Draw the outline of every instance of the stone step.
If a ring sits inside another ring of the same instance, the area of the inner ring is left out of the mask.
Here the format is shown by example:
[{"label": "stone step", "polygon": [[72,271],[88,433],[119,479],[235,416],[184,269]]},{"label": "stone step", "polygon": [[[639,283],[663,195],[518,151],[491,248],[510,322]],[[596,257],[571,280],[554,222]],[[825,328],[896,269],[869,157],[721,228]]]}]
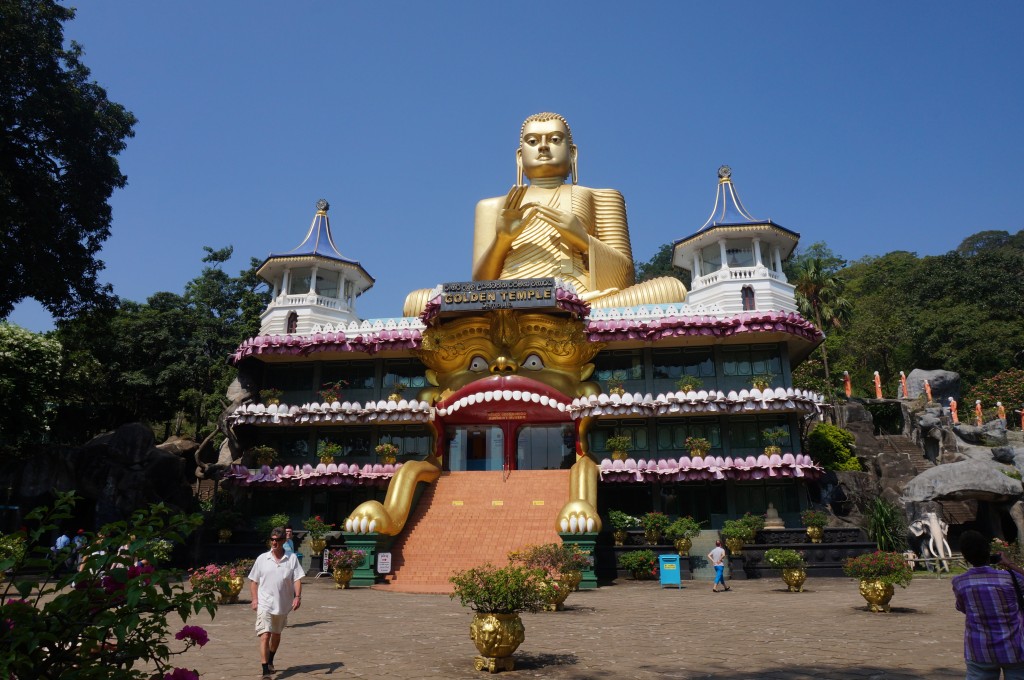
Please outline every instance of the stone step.
[{"label": "stone step", "polygon": [[[692,546],[689,552],[693,580],[714,581],[715,570],[709,563],[706,556],[715,546],[715,542],[720,539],[719,531],[711,529],[703,529],[700,534],[692,539]],[[728,580],[732,576],[727,562],[725,575]]]}]

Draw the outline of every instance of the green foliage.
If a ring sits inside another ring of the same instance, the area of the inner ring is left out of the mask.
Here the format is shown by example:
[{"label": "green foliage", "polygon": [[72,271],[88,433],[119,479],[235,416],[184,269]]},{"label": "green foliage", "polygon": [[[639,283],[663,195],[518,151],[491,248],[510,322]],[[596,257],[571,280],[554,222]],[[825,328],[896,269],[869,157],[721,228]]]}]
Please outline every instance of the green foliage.
[{"label": "green foliage", "polygon": [[854,435],[845,429],[826,423],[819,423],[807,436],[808,454],[827,470],[836,471],[861,471],[861,466],[854,453]]},{"label": "green foliage", "polygon": [[81,62],[83,48],[72,40],[65,41],[63,25],[74,17],[76,11],[51,0],[2,0],[0,7],[0,202],[5,241],[0,254],[0,319],[8,316],[16,303],[25,298],[34,298],[56,317],[65,317],[108,299],[110,285],[101,285],[96,277],[104,264],[95,257],[110,234],[111,210],[108,201],[114,189],[124,187],[126,180],[115,157],[125,148],[125,140],[133,135],[134,116],[122,106],[109,100],[103,88],[90,78],[90,70]]},{"label": "green foliage", "polygon": [[806,563],[803,554],[795,550],[789,549],[773,548],[765,551],[764,556],[764,561],[773,568],[780,569],[785,569],[806,568]]},{"label": "green foliage", "polygon": [[514,565],[498,568],[490,564],[455,573],[449,580],[453,587],[452,599],[459,598],[461,605],[469,607],[478,612],[511,614],[526,611],[539,611],[545,603],[545,592],[544,583],[546,575],[543,569],[532,569]]},{"label": "green foliage", "polygon": [[135,566],[136,559],[159,565],[157,542],[164,539],[179,545],[200,523],[199,515],[174,514],[162,504],[134,513],[129,521],[106,525],[85,548],[82,572],[57,577],[58,561],[49,560],[47,538],[61,522],[69,518],[75,501],[73,492],[59,494],[53,508],[37,508],[25,518],[32,528],[25,537],[30,551],[10,565],[13,573],[5,589],[0,618],[3,623],[4,652],[0,657],[0,677],[100,680],[113,677],[146,679],[172,671],[170,659],[194,644],[204,645],[208,638],[203,629],[187,625],[174,636],[183,643],[181,651],[171,651],[172,618],[186,623],[190,617],[204,609],[212,615],[217,611],[213,595],[188,591],[179,572],[151,566]]},{"label": "green foliage", "polygon": [[658,560],[656,555],[652,550],[646,549],[625,552],[620,555],[618,560],[620,568],[631,572],[635,579],[647,579],[655,577],[657,574]]},{"label": "green foliage", "polygon": [[1020,408],[1024,401],[1024,370],[1016,368],[1009,368],[987,378],[981,379],[967,394],[965,402],[972,404],[977,400],[981,400],[984,406],[993,407],[997,401],[1001,402],[1007,409],[1008,420],[1010,410],[1014,408]]},{"label": "green foliage", "polygon": [[677,380],[677,389],[686,392],[700,390],[703,386],[703,381],[700,377],[684,374]]},{"label": "green foliage", "polygon": [[589,565],[589,557],[576,545],[572,544],[551,543],[540,545],[533,545],[508,554],[509,561],[533,569],[542,569],[549,578],[558,578],[567,573],[586,569]]},{"label": "green foliage", "polygon": [[[308,539],[322,539],[327,533],[333,529],[334,525],[324,521],[321,516],[317,515],[303,520],[303,526],[307,533]],[[281,526],[288,523],[285,521]]]},{"label": "green foliage", "polygon": [[801,521],[804,526],[809,527],[818,527],[823,528],[827,526],[829,522],[829,515],[825,512],[813,509],[807,509],[801,513]]},{"label": "green foliage", "polygon": [[621,511],[613,509],[609,511],[609,523],[613,530],[626,530],[640,526],[640,519]]},{"label": "green foliage", "polygon": [[270,532],[276,527],[284,527],[290,523],[290,516],[286,513],[279,513],[263,517],[256,519],[254,525],[257,531],[261,533],[261,540],[270,536]]},{"label": "green foliage", "polygon": [[741,520],[732,519],[724,521],[723,525],[719,532],[723,539],[738,539],[747,542],[753,539],[754,535],[752,528]]},{"label": "green foliage", "polygon": [[605,439],[605,447],[607,450],[619,452],[626,452],[630,450],[632,446],[632,438],[626,435],[615,435]]},{"label": "green foliage", "polygon": [[1001,468],[1001,472],[1005,475],[1011,478],[1019,481],[1022,480],[1022,475],[1017,469],[1013,468]]},{"label": "green foliage", "polygon": [[25,537],[19,533],[12,534],[0,535],[0,574],[8,569],[24,560],[26,552]]},{"label": "green foliage", "polygon": [[681,516],[672,522],[666,527],[664,532],[667,538],[674,540],[686,538],[691,539],[700,534],[702,523],[697,521],[691,516]]},{"label": "green foliage", "polygon": [[777,445],[789,437],[789,431],[786,427],[780,426],[775,426],[773,427],[765,428],[761,433],[762,440],[769,445]]},{"label": "green foliage", "polygon": [[907,532],[908,528],[905,514],[903,509],[881,497],[875,497],[869,504],[866,512],[867,522],[867,530],[869,538],[875,541],[881,551],[904,552],[907,548]]},{"label": "green foliage", "polygon": [[366,556],[365,551],[361,550],[340,549],[336,549],[329,552],[328,560],[328,564],[331,569],[356,569],[364,564]]},{"label": "green foliage", "polygon": [[0,322],[0,403],[4,404],[0,412],[0,452],[6,456],[27,457],[46,437],[54,416],[52,401],[58,398],[62,391],[60,377],[61,355],[62,349],[60,343],[43,335],[32,333],[18,326]]},{"label": "green foliage", "polygon": [[913,573],[901,553],[878,551],[852,558],[848,558],[844,563],[843,570],[846,575],[863,580],[878,580],[890,585],[898,585],[905,588],[912,581]]},{"label": "green foliage", "polygon": [[664,513],[658,512],[648,512],[640,518],[643,527],[645,531],[654,531],[663,532],[669,526],[670,522],[669,518]]},{"label": "green foliage", "polygon": [[637,264],[636,271],[636,279],[638,283],[655,278],[665,276],[676,278],[683,282],[688,288],[690,284],[690,278],[685,271],[676,267],[672,264],[673,244],[669,243],[662,245],[654,256],[646,262]]}]

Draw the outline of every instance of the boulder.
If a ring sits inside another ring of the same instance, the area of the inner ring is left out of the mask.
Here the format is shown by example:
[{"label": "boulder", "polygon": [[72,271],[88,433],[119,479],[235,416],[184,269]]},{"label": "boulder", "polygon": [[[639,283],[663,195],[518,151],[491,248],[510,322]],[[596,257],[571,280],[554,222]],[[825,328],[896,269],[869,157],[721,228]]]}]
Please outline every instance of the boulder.
[{"label": "boulder", "polygon": [[1006,427],[1002,420],[996,419],[985,423],[982,427],[982,443],[987,446],[1005,446],[1008,442]]},{"label": "boulder", "polygon": [[944,405],[948,404],[948,398],[952,397],[959,402],[961,397],[960,388],[960,374],[950,371],[913,369],[907,377],[908,396],[912,399],[925,395],[924,381],[928,380],[934,401],[940,402]]},{"label": "boulder", "polygon": [[905,502],[919,502],[937,500],[960,500],[975,499],[996,502],[1018,500],[1024,493],[1024,487],[1021,482],[1002,473],[996,465],[973,460],[966,460],[954,463],[940,465],[926,470],[912,479],[904,488],[902,497]]},{"label": "boulder", "polygon": [[954,432],[960,439],[969,444],[982,445],[984,440],[984,433],[982,428],[961,422],[953,427]]},{"label": "boulder", "polygon": [[1024,447],[1005,446],[991,448],[992,457],[998,462],[1006,464],[1015,464],[1017,456],[1024,457]]}]

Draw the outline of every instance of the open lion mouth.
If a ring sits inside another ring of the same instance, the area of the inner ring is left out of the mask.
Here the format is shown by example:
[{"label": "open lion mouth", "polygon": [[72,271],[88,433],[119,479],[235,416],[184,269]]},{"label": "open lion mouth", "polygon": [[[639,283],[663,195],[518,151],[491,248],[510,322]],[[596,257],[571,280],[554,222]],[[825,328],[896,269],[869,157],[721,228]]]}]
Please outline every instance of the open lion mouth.
[{"label": "open lion mouth", "polygon": [[439,402],[436,406],[438,415],[443,417],[454,413],[462,409],[483,406],[489,410],[501,410],[505,408],[532,405],[536,408],[543,407],[565,414],[572,399],[542,382],[520,376],[492,376],[471,382]]}]

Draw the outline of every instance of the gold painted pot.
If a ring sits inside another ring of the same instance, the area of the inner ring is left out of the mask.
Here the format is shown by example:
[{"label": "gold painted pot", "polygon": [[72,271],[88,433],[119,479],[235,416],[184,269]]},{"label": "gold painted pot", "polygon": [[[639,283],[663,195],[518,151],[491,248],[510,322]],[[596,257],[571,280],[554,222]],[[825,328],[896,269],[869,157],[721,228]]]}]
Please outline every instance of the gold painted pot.
[{"label": "gold painted pot", "polygon": [[383,455],[382,458],[382,464],[395,464],[397,461],[397,457],[394,455]]},{"label": "gold painted pot", "polygon": [[239,576],[225,578],[219,581],[217,586],[220,604],[236,604],[243,585],[243,577]]},{"label": "gold painted pot", "polygon": [[349,585],[354,573],[353,569],[339,568],[332,569],[332,575],[338,589],[348,589]]},{"label": "gold painted pot", "polygon": [[611,455],[613,460],[622,460],[624,461],[628,459],[628,453],[624,451],[613,451]]},{"label": "gold painted pot", "polygon": [[396,402],[400,402],[402,398],[401,394],[397,393],[393,393],[388,396],[388,401]]},{"label": "gold painted pot", "polygon": [[625,530],[614,530],[613,533],[614,544],[617,546],[623,546],[628,536],[628,532]]},{"label": "gold painted pot", "polygon": [[228,543],[232,536],[232,529],[220,529],[218,532],[218,542],[224,544]]},{"label": "gold painted pot", "polygon": [[661,537],[662,532],[657,529],[645,529],[644,533],[645,541],[649,545],[656,545],[660,543]]},{"label": "gold painted pot", "polygon": [[812,543],[822,543],[824,532],[823,527],[814,526],[810,526],[805,529],[809,538]]},{"label": "gold painted pot", "polygon": [[578,591],[578,588],[582,580],[582,571],[572,570],[574,571],[569,571],[562,574],[562,580],[568,584],[570,592]]},{"label": "gold painted pot", "polygon": [[514,670],[514,662],[511,656],[525,639],[525,628],[518,613],[508,614],[484,613],[476,613],[470,626],[470,636],[480,654],[475,659],[475,670],[486,670],[493,673],[499,670]]},{"label": "gold painted pot", "polygon": [[782,571],[782,578],[788,587],[789,592],[802,592],[802,587],[806,579],[806,570],[803,568],[784,568]]},{"label": "gold painted pot", "polygon": [[572,591],[571,584],[564,579],[550,579],[546,584],[546,594],[544,608],[545,611],[561,611],[564,607],[564,602]]},{"label": "gold painted pot", "polygon": [[322,539],[310,539],[310,545],[315,556],[321,556],[323,552],[326,547],[326,540]]},{"label": "gold painted pot", "polygon": [[692,540],[688,538],[680,538],[675,540],[674,545],[680,557],[688,556],[689,551],[692,546]]},{"label": "gold painted pot", "polygon": [[744,544],[743,538],[726,538],[725,541],[727,548],[732,555],[741,555]]},{"label": "gold painted pot", "polygon": [[782,451],[781,447],[774,445],[769,445],[764,448],[764,454],[769,456],[774,455],[781,455]]},{"label": "gold painted pot", "polygon": [[891,584],[887,584],[879,580],[867,579],[861,579],[859,585],[859,589],[860,593],[869,604],[869,609],[873,612],[889,612],[890,608],[889,603],[894,593],[894,586]]}]

